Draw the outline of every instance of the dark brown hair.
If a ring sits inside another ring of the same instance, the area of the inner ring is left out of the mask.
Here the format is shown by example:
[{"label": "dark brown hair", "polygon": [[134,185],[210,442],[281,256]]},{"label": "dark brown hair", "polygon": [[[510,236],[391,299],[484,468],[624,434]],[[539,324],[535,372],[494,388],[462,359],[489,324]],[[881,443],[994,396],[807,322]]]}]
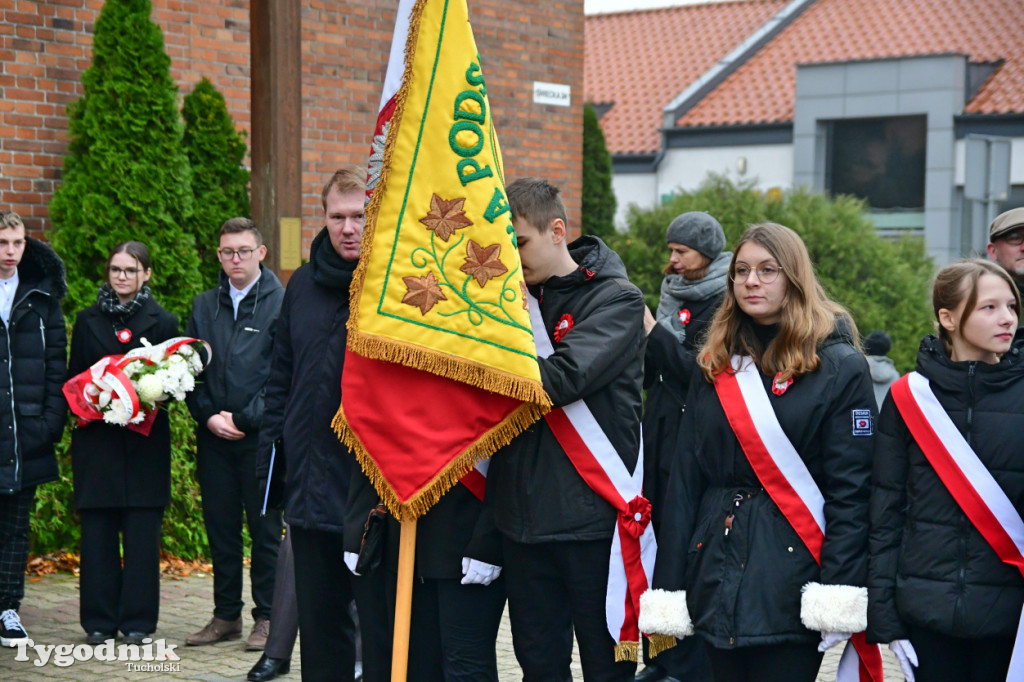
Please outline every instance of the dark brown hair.
[{"label": "dark brown hair", "polygon": [[932,299],[938,334],[946,349],[947,353],[951,353],[952,341],[950,333],[938,322],[940,309],[955,311],[963,302],[964,312],[958,323],[961,328],[974,310],[978,293],[978,283],[982,275],[989,274],[998,277],[1007,283],[1015,299],[1018,315],[1020,315],[1021,305],[1020,295],[1013,280],[1006,270],[996,263],[981,259],[965,259],[946,266],[937,273],[933,286]]},{"label": "dark brown hair", "polygon": [[218,233],[218,240],[226,234],[235,234],[248,231],[252,233],[256,240],[257,247],[263,244],[263,237],[260,231],[251,219],[243,217],[236,217],[227,220],[221,227]]},{"label": "dark brown hair", "polygon": [[105,268],[105,272],[108,277],[112,258],[119,253],[126,253],[134,258],[143,270],[151,270],[151,264],[150,255],[146,245],[138,241],[127,241],[119,244],[111,251],[106,262]]},{"label": "dark brown hair", "polygon": [[544,180],[536,178],[520,178],[506,187],[506,195],[513,220],[520,218],[526,221],[541,233],[547,232],[555,219],[560,219],[568,226],[565,207],[560,197],[560,190]]}]

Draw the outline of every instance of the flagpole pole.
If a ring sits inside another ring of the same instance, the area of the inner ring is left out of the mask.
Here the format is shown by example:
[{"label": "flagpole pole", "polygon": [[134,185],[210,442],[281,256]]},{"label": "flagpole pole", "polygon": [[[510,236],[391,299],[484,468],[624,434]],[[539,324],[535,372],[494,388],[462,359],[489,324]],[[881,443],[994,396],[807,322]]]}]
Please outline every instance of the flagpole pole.
[{"label": "flagpole pole", "polygon": [[392,668],[391,682],[406,682],[407,677],[408,655],[415,552],[417,520],[402,520],[401,527],[393,643]]}]

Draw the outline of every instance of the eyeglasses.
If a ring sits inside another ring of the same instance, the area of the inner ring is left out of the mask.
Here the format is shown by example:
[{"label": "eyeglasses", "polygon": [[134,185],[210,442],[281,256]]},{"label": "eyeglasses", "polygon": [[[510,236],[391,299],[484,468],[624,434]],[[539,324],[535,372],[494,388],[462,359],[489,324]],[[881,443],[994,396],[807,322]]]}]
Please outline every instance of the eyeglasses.
[{"label": "eyeglasses", "polygon": [[1012,246],[1020,246],[1024,241],[1024,231],[1018,230],[1009,233],[998,238],[998,239],[1003,241]]},{"label": "eyeglasses", "polygon": [[109,266],[109,273],[112,278],[117,278],[123,275],[127,278],[132,278],[138,275],[141,269],[136,267],[122,268],[115,266]]},{"label": "eyeglasses", "polygon": [[[763,284],[770,284],[777,279],[782,269],[781,266],[773,264],[761,264],[754,271],[757,279]],[[747,281],[752,270],[750,266],[741,263],[736,265],[730,276],[731,281],[741,283]]]},{"label": "eyeglasses", "polygon": [[257,249],[249,248],[237,249],[239,250],[227,249],[218,249],[217,253],[218,253],[220,260],[227,262],[232,261],[236,254],[240,260],[248,260]]}]

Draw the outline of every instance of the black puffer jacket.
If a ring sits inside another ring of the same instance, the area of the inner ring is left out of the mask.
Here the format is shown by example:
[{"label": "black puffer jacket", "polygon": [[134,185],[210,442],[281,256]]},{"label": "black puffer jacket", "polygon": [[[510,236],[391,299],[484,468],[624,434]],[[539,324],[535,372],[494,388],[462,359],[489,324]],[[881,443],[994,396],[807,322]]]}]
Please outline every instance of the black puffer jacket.
[{"label": "black puffer jacket", "polygon": [[[349,484],[355,457],[338,439],[330,426],[341,402],[341,379],[347,339],[346,325],[349,315],[349,288],[352,272],[348,272],[344,286],[330,288],[314,281],[312,273],[313,263],[307,263],[294,272],[289,281],[280,312],[266,391],[257,458],[257,476],[268,476],[272,444],[278,447],[274,476],[278,476],[283,462],[286,469],[285,500],[285,520],[289,524],[308,529],[342,532]],[[314,241],[312,249],[332,248],[324,228]]]},{"label": "black puffer jacket", "polygon": [[[948,636],[965,638],[1012,637],[1017,629],[1024,600],[1024,578],[1017,569],[1002,562],[960,508],[912,438],[890,395],[882,407],[873,476],[869,587],[869,641],[885,642],[908,637],[906,625],[921,626]],[[940,341],[931,335],[922,340],[916,370],[929,380],[934,395],[1018,511],[1024,515],[1024,443],[1024,333],[1019,333],[1012,349],[998,364],[950,361]]]},{"label": "black puffer jacket", "polygon": [[685,437],[680,432],[685,398],[696,361],[696,355],[708,327],[724,296],[724,292],[704,300],[688,302],[686,308],[690,313],[685,342],[680,343],[674,334],[661,324],[656,324],[648,336],[645,358],[645,386],[647,393],[643,421],[644,465],[644,495],[652,503],[652,519],[656,532],[660,529],[661,513],[671,466],[680,438]]},{"label": "black puffer jacket", "polygon": [[239,304],[237,317],[233,317],[233,306],[229,291],[230,284],[226,273],[220,272],[218,287],[199,294],[194,301],[185,335],[207,340],[212,347],[212,359],[187,401],[190,411],[202,429],[206,429],[206,423],[209,418],[223,410],[231,412],[235,426],[247,435],[241,442],[255,448],[264,406],[264,389],[270,370],[270,361],[277,319],[284,296],[284,288],[274,273],[260,265],[261,276]]},{"label": "black puffer jacket", "polygon": [[[687,398],[682,428],[681,452],[672,471],[661,528],[654,587],[673,591],[685,589],[687,606],[696,632],[717,648],[818,641],[820,634],[807,629],[801,622],[801,588],[812,581],[826,585],[864,586],[867,578],[867,547],[872,441],[870,434],[854,435],[853,410],[865,410],[874,415],[874,399],[867,363],[848,335],[837,330],[819,349],[820,369],[797,378],[781,396],[771,392],[773,377],[760,377],[780,423],[825,498],[826,536],[819,565],[770,496],[764,491],[731,427],[713,385],[695,372]],[[724,531],[728,515],[734,514],[728,536]]]},{"label": "black puffer jacket", "polygon": [[[636,466],[639,448],[645,334],[643,327],[644,302],[640,291],[629,283],[622,260],[597,237],[583,236],[568,246],[580,269],[562,277],[554,277],[532,290],[539,301],[545,327],[553,342],[554,354],[540,361],[542,383],[556,408],[583,399],[630,471]],[[596,540],[610,538],[615,526],[615,510],[588,487],[569,460],[544,420],[539,420],[494,456],[488,476],[487,501],[493,505],[497,529],[514,541],[526,543],[569,540]],[[573,324],[560,341],[554,339],[554,331],[562,319]]]},{"label": "black puffer jacket", "polygon": [[66,405],[61,388],[66,378],[66,329],[60,303],[67,291],[64,276],[64,264],[49,245],[27,236],[25,250],[18,268],[19,284],[13,301],[9,327],[0,322],[0,365],[0,434],[0,494],[11,494],[24,488],[56,479],[59,474],[52,444],[60,439],[66,417]]}]

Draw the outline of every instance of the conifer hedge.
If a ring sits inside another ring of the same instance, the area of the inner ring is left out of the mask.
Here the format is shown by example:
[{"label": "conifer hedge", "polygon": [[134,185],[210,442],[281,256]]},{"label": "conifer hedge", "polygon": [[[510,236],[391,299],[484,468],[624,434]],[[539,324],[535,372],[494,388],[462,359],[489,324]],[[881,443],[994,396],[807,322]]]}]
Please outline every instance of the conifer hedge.
[{"label": "conifer hedge", "polygon": [[615,232],[614,218],[616,209],[616,199],[611,185],[612,169],[611,158],[599,122],[596,110],[589,102],[584,105],[582,196],[581,233],[594,235],[606,239]]},{"label": "conifer hedge", "polygon": [[865,212],[863,202],[845,195],[834,199],[802,189],[757,191],[751,182],[736,184],[721,176],[711,175],[697,191],[679,193],[663,205],[647,210],[630,207],[627,232],[614,235],[608,242],[624,259],[631,281],[641,288],[652,311],[656,311],[664,268],[668,257],[664,231],[673,218],[686,211],[706,211],[718,219],[725,231],[729,251],[750,224],[767,221],[781,223],[799,233],[807,245],[817,276],[831,297],[849,309],[862,337],[874,329],[883,329],[894,339],[890,356],[902,373],[913,369],[921,336],[934,330],[930,299],[930,281],[935,268],[920,239],[889,240],[879,237]]},{"label": "conifer hedge", "polygon": [[250,173],[243,163],[247,150],[244,136],[236,130],[223,96],[208,79],[203,78],[191,93],[184,98],[182,114],[185,122],[183,145],[192,170],[193,213],[189,225],[195,239],[205,288],[214,287],[221,268],[215,255],[218,244],[217,233],[223,222],[234,217],[249,217],[251,212],[248,188]]}]

